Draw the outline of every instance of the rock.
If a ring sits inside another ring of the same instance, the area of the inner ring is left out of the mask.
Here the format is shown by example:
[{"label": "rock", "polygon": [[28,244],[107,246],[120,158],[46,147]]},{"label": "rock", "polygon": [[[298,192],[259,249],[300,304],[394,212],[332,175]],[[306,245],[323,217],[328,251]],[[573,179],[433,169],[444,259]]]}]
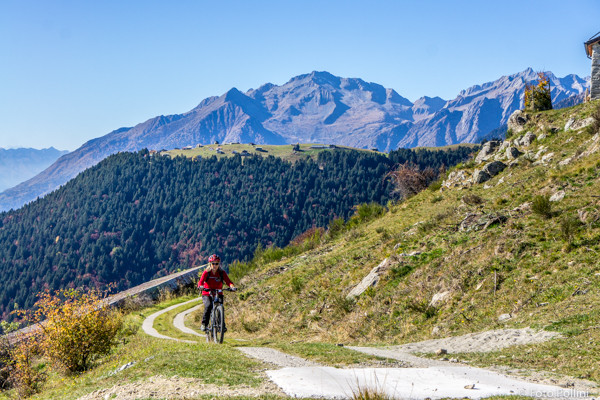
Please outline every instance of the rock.
[{"label": "rock", "polygon": [[578,217],[581,223],[585,224],[589,221],[589,217],[590,213],[588,211],[580,209],[579,211],[578,209]]},{"label": "rock", "polygon": [[517,158],[521,155],[524,154],[516,148],[511,146],[506,149],[506,156],[509,160],[513,160]]},{"label": "rock", "polygon": [[545,134],[540,134],[537,139],[539,141],[540,141],[546,138],[548,136]]},{"label": "rock", "polygon": [[529,120],[530,116],[520,110],[517,110],[510,116],[507,122],[508,129],[515,133],[519,133],[523,131],[526,124]]},{"label": "rock", "polygon": [[489,163],[484,166],[483,171],[487,173],[492,177],[496,175],[502,171],[506,168],[506,166],[503,162],[499,161],[494,161],[490,163]]},{"label": "rock", "polygon": [[382,274],[389,269],[391,263],[388,257],[377,266],[372,269],[367,276],[365,276],[361,282],[351,290],[347,297],[349,299],[360,296],[367,288],[377,285],[379,281]]},{"label": "rock", "polygon": [[555,202],[560,201],[564,198],[566,194],[564,190],[559,190],[551,196],[549,200],[552,202]]},{"label": "rock", "polygon": [[447,179],[442,183],[442,188],[448,188],[448,189],[452,188],[461,187],[467,185],[469,182],[468,178],[468,174],[463,170],[458,171],[453,171],[449,174]]},{"label": "rock", "polygon": [[482,170],[475,170],[472,177],[472,181],[474,184],[478,184],[483,183],[487,181],[493,177],[488,173]]},{"label": "rock", "polygon": [[565,131],[582,129],[593,124],[594,123],[594,119],[593,117],[589,117],[582,120],[569,119],[565,125]]},{"label": "rock", "polygon": [[438,336],[440,333],[440,328],[437,326],[436,326],[432,328],[431,335],[434,336]]},{"label": "rock", "polygon": [[574,118],[570,118],[566,123],[564,129],[565,132],[571,130],[571,128],[575,120]]},{"label": "rock", "polygon": [[533,163],[533,165],[545,165],[551,161],[554,157],[554,153],[552,152],[541,157],[541,159]]},{"label": "rock", "polygon": [[517,212],[521,213],[526,212],[531,210],[532,203],[530,202],[527,202],[523,203],[512,210],[513,212]]},{"label": "rock", "polygon": [[414,251],[410,253],[402,253],[398,254],[398,257],[412,257],[417,256],[423,253],[419,251]]},{"label": "rock", "polygon": [[449,361],[452,363],[457,363],[460,361],[456,358],[451,358]]},{"label": "rock", "polygon": [[441,348],[437,350],[435,354],[438,356],[447,354],[447,350],[443,348]]},{"label": "rock", "polygon": [[472,385],[467,385],[463,387],[466,389],[475,389],[475,384],[470,384]]},{"label": "rock", "polygon": [[532,144],[532,142],[536,139],[536,135],[530,132],[527,132],[525,135],[518,140],[518,144],[526,147]]},{"label": "rock", "polygon": [[488,160],[495,151],[500,145],[500,141],[487,141],[482,147],[482,148],[476,157],[475,160],[476,163],[481,163]]},{"label": "rock", "polygon": [[468,213],[460,224],[458,229],[461,231],[473,231],[484,230],[497,223],[503,224],[502,223],[506,222],[507,218],[506,216],[498,214],[486,214]]},{"label": "rock", "polygon": [[512,317],[512,315],[510,314],[503,314],[498,317],[498,322],[504,322],[511,319]]},{"label": "rock", "polygon": [[561,166],[566,166],[570,164],[573,161],[574,157],[569,157],[565,159],[564,160],[559,162],[558,165]]},{"label": "rock", "polygon": [[451,292],[449,291],[441,291],[443,292],[439,292],[434,295],[433,296],[429,304],[430,307],[435,307],[439,304],[446,300],[449,296]]}]

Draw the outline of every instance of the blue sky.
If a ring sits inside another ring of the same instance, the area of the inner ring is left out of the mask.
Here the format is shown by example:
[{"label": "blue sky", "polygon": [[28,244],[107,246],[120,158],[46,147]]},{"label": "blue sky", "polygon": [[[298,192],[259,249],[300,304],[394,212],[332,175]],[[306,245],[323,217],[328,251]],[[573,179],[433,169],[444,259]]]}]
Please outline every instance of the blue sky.
[{"label": "blue sky", "polygon": [[532,67],[536,70],[550,70],[560,77],[572,73],[582,76],[590,75],[590,63],[581,44],[600,29],[600,0],[500,1],[473,0],[355,1],[246,1],[54,1],[0,0],[0,147],[54,147],[73,150],[88,140],[123,126],[131,126],[160,114],[182,113],[191,109],[208,96],[222,94],[232,87],[245,91],[268,82],[282,84],[294,76],[316,70],[325,70],[342,77],[357,77],[392,88],[412,101],[424,95],[454,98],[460,90]]}]

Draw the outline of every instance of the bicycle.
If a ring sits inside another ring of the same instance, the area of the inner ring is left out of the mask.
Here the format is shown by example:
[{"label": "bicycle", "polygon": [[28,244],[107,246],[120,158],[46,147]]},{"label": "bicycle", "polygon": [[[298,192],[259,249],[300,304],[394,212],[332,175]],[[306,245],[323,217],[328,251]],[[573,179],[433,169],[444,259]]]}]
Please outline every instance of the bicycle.
[{"label": "bicycle", "polygon": [[220,296],[218,295],[225,291],[236,291],[236,288],[226,288],[222,289],[202,289],[209,291],[212,301],[212,308],[208,325],[205,330],[207,343],[213,341],[216,343],[222,343],[223,341],[225,330],[225,319],[224,306]]}]

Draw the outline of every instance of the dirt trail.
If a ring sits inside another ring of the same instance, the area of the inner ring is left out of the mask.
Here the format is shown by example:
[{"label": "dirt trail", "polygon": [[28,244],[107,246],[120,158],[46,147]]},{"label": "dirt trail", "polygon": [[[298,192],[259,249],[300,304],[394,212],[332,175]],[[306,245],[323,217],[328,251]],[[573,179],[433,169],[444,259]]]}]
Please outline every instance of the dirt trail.
[{"label": "dirt trail", "polygon": [[188,309],[176,315],[173,321],[174,327],[185,333],[197,336],[204,337],[205,335],[185,326],[185,317],[190,314],[198,310],[203,307],[203,303],[196,306]]},{"label": "dirt trail", "polygon": [[177,341],[187,343],[198,343],[195,341],[180,339],[175,338],[160,334],[153,326],[155,319],[159,316],[172,310],[183,306],[200,300],[196,298],[183,303],[179,303],[157,312],[149,316],[143,321],[142,328],[145,333],[151,336],[158,338]]},{"label": "dirt trail", "polygon": [[201,396],[211,395],[218,398],[244,396],[253,397],[260,397],[266,394],[281,395],[285,395],[277,386],[269,381],[267,381],[258,387],[242,386],[220,386],[212,384],[205,384],[199,379],[191,378],[154,376],[142,381],[113,386],[112,388],[101,389],[79,398],[78,400],[103,400],[108,399],[131,400],[156,398],[161,399],[190,399],[197,398]]}]

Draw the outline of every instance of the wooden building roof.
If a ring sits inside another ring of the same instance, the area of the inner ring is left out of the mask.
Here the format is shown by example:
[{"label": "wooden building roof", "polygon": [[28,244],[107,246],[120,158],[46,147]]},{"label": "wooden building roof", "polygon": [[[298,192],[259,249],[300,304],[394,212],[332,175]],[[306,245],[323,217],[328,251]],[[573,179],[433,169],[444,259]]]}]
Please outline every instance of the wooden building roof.
[{"label": "wooden building roof", "polygon": [[594,43],[600,42],[600,32],[599,32],[593,36],[587,41],[584,43],[586,54],[588,58],[592,58],[592,47]]}]

